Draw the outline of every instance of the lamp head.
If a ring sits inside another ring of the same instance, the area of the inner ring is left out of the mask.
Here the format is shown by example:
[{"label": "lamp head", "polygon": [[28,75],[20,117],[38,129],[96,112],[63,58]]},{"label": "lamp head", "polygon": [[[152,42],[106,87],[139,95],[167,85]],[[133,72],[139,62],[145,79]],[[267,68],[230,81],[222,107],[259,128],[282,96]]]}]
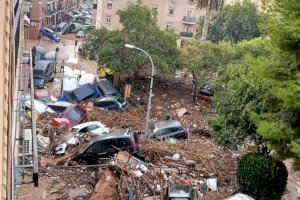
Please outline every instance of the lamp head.
[{"label": "lamp head", "polygon": [[123,45],[127,48],[134,49],[135,47],[135,46],[128,44]]}]

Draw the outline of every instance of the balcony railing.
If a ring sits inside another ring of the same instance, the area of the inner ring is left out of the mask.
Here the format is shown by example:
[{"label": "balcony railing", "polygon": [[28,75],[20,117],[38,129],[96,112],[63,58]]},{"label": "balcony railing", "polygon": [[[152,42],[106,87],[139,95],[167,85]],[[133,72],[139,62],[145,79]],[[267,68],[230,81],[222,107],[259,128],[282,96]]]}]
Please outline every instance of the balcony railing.
[{"label": "balcony railing", "polygon": [[195,24],[196,22],[196,17],[184,16],[183,18],[183,22],[186,23]]},{"label": "balcony railing", "polygon": [[180,37],[188,38],[192,38],[193,37],[193,33],[187,32],[180,32]]}]

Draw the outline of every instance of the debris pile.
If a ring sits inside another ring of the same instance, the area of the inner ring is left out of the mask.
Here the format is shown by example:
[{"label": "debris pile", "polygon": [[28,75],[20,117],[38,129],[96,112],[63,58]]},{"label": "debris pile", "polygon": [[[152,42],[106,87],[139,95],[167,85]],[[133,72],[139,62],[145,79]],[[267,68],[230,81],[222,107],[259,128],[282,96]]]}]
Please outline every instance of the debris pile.
[{"label": "debris pile", "polygon": [[129,108],[125,111],[127,112],[110,111],[110,112],[98,110],[99,109],[94,109],[90,111],[88,121],[99,121],[101,122],[112,129],[119,129],[122,127],[130,127],[134,130],[143,130],[145,125],[145,120],[146,112],[144,108],[139,106],[135,107],[129,106]]}]

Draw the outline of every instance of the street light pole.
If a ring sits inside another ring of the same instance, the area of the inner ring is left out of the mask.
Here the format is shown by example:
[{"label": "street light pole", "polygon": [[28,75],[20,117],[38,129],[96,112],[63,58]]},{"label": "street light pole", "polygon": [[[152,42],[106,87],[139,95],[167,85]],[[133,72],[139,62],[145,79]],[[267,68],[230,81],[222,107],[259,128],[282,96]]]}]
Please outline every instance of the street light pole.
[{"label": "street light pole", "polygon": [[136,49],[141,51],[147,55],[151,63],[151,69],[150,84],[150,88],[148,102],[146,118],[146,123],[145,134],[147,135],[148,133],[150,117],[151,105],[151,100],[153,96],[154,96],[152,92],[153,84],[154,68],[153,60],[152,59],[150,55],[144,50],[138,47],[132,46],[134,45],[126,44],[125,43],[125,47],[132,49]]}]

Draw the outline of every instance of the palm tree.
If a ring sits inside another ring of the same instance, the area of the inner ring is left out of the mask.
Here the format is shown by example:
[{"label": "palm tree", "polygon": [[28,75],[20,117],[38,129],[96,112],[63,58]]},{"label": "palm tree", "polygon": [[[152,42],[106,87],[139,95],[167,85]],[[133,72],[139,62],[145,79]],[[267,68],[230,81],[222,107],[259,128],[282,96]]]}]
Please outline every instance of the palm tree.
[{"label": "palm tree", "polygon": [[218,10],[222,8],[224,4],[224,0],[197,0],[197,7],[201,9],[205,8],[206,12],[205,11],[205,16],[203,28],[201,37],[200,41],[204,41],[207,39],[208,31],[210,20],[210,16],[212,11],[214,11]]}]

